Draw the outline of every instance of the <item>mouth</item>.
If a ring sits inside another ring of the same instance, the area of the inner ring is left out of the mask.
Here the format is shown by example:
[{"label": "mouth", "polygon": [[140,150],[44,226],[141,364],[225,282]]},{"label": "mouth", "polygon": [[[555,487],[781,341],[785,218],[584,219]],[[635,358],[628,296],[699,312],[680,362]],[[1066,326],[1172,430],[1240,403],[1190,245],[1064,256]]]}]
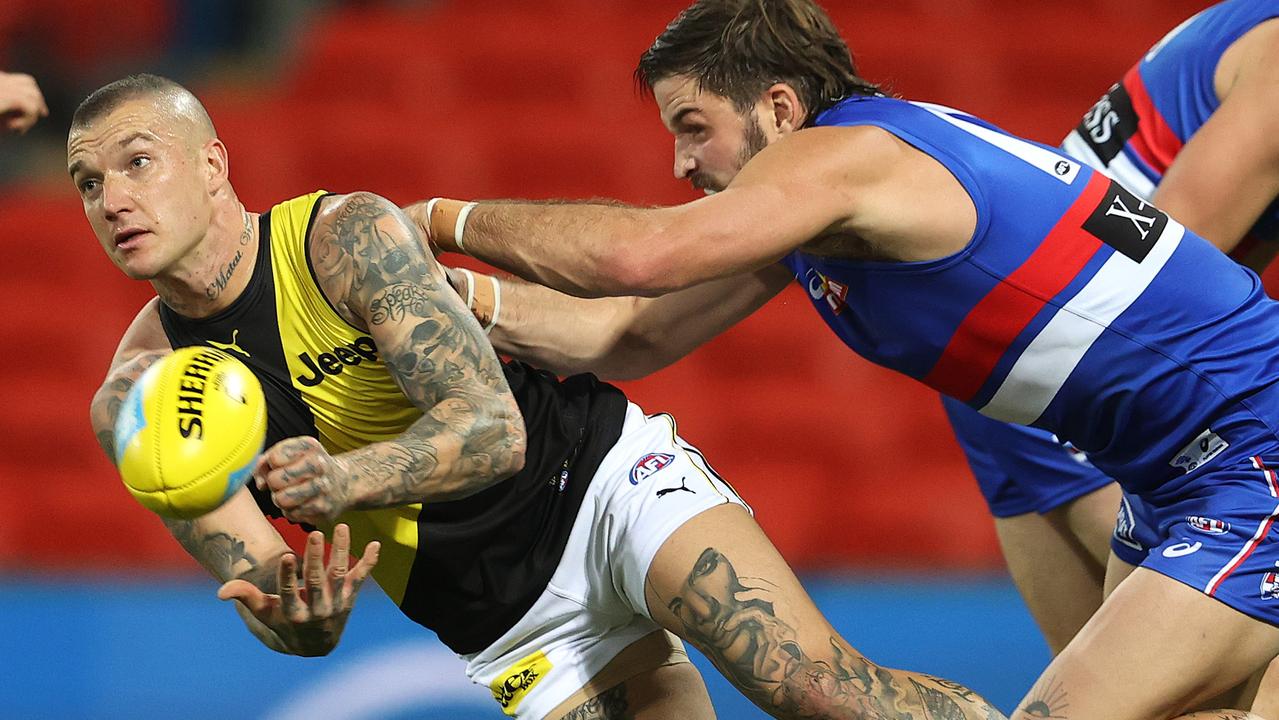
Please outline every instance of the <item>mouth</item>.
[{"label": "mouth", "polygon": [[116,232],[113,236],[114,243],[117,249],[130,250],[135,248],[140,245],[142,236],[150,234],[148,231],[138,228],[128,228]]}]

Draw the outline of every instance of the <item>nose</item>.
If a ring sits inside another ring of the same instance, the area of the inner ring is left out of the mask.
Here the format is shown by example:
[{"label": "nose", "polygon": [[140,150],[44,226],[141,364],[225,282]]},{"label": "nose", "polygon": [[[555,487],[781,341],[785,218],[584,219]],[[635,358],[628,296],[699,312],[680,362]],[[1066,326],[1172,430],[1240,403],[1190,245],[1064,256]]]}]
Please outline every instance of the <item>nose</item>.
[{"label": "nose", "polygon": [[108,220],[113,220],[121,213],[131,211],[134,205],[131,187],[126,179],[107,174],[102,181],[102,188],[103,208]]},{"label": "nose", "polygon": [[696,170],[697,165],[695,159],[681,147],[677,141],[674,154],[674,175],[677,180],[683,180],[691,176]]}]

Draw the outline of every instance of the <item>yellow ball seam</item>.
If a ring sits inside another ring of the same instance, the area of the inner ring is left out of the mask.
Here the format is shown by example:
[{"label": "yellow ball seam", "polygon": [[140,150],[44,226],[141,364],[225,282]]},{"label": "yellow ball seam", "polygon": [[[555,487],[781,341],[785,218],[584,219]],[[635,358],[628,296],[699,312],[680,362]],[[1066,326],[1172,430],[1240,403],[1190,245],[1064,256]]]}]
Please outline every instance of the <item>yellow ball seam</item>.
[{"label": "yellow ball seam", "polygon": [[[156,462],[155,466],[161,485],[159,492],[166,494],[170,492],[177,492],[203,482],[223,469],[230,464],[230,459],[238,455],[247,445],[248,436],[256,436],[258,427],[265,422],[265,411],[259,416],[255,416],[255,422],[250,433],[245,434],[242,440],[216,465],[201,475],[187,482],[170,488],[165,480],[163,466],[158,462],[161,443],[155,443]],[[171,373],[162,376],[161,380],[168,380]],[[165,394],[157,393],[156,397],[165,397]],[[161,388],[167,393],[168,387]],[[225,363],[225,360],[220,360],[219,364]],[[261,422],[256,422],[260,416]],[[265,405],[265,398],[262,403]]]}]

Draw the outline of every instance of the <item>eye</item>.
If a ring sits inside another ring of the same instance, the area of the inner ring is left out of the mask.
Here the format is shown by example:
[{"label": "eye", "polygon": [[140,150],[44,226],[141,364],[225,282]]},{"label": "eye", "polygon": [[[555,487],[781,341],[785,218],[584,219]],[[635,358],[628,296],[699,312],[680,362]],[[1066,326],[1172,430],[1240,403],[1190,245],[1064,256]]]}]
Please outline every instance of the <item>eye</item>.
[{"label": "eye", "polygon": [[701,556],[690,574],[699,577],[711,574],[718,567],[720,554],[709,548]]},{"label": "eye", "polygon": [[90,194],[99,187],[99,181],[95,179],[87,179],[80,182],[79,187],[81,194]]},{"label": "eye", "polygon": [[143,155],[139,155],[133,157],[130,161],[131,167],[138,168],[146,167],[151,161],[150,157]]}]

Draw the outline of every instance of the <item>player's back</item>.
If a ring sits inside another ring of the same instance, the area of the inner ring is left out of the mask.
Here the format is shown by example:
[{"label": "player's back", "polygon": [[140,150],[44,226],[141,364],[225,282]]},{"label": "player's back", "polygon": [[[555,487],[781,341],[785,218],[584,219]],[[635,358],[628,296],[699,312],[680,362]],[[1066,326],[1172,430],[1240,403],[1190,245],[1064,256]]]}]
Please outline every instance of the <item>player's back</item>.
[{"label": "player's back", "polygon": [[1114,182],[1050,148],[1012,137],[977,119],[949,109],[885,98],[848,99],[818,118],[817,125],[876,125],[940,161],[966,189],[977,210],[977,228],[967,248],[949,257],[918,263],[855,262],[796,253],[786,259],[826,320],[847,344],[872,360],[908,374],[998,419],[1045,427],[1089,452],[1097,464],[1132,482],[1158,483],[1182,472],[1171,463],[1182,447],[1246,396],[1269,390],[1279,378],[1279,362],[1263,357],[1239,369],[1238,356],[1260,347],[1279,349],[1279,307],[1265,300],[1256,277]]},{"label": "player's back", "polygon": [[[1220,107],[1215,78],[1220,61],[1229,48],[1258,25],[1279,17],[1279,0],[1228,0],[1197,13],[1164,36],[1086,113],[1079,125],[1062,143],[1062,149],[1093,167],[1101,168],[1143,199],[1150,199],[1166,172],[1183,147]],[[1264,212],[1247,238],[1231,253],[1236,259],[1244,257],[1257,240],[1279,238],[1279,201]]]}]

